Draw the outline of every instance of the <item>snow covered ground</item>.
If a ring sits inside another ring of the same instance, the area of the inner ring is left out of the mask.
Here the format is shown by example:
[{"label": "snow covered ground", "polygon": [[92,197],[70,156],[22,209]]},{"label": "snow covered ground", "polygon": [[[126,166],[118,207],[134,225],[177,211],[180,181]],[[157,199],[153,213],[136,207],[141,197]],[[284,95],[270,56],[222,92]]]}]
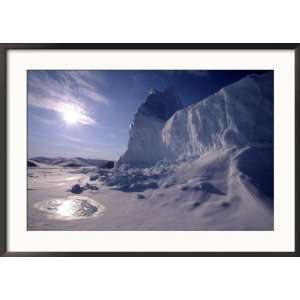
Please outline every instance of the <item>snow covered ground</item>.
[{"label": "snow covered ground", "polygon": [[[214,152],[194,161],[185,161],[174,164],[160,163],[153,167],[147,168],[126,169],[115,177],[99,180],[89,180],[93,170],[87,174],[78,173],[83,169],[61,168],[30,168],[28,172],[28,230],[273,230],[273,220],[272,194],[264,193],[256,186],[255,178],[249,176],[250,170],[242,170],[242,159],[246,154],[255,160],[257,151],[251,152],[254,148],[246,147],[242,150],[231,148]],[[83,186],[88,182],[97,186],[98,190],[85,190],[79,194],[70,193],[70,188],[76,184]],[[258,153],[262,156],[270,155],[268,148],[261,148]],[[76,210],[78,200],[86,204],[81,210]],[[59,208],[59,204],[65,203],[66,200],[68,204]],[[58,206],[53,205],[53,200],[58,201]],[[99,172],[108,173],[107,169]],[[267,168],[265,176],[269,176]],[[75,200],[75,208],[71,204]]]}]

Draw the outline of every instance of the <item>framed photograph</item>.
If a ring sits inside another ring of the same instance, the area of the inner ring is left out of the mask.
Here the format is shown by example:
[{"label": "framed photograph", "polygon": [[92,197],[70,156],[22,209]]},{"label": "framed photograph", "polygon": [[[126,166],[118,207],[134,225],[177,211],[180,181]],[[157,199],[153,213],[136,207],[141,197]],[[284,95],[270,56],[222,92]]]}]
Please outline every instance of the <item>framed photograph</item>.
[{"label": "framed photograph", "polygon": [[0,250],[2,256],[299,256],[299,212],[297,179],[299,175],[299,121],[296,114],[299,110],[300,66],[300,44],[2,44],[0,48],[1,150]]}]

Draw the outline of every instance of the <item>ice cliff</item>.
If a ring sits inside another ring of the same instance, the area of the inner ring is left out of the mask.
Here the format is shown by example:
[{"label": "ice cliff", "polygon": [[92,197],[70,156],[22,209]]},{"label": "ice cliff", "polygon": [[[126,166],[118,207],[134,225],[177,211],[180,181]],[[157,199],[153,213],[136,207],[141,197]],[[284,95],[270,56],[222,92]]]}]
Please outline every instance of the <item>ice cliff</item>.
[{"label": "ice cliff", "polygon": [[273,75],[270,71],[261,75],[249,75],[234,83],[222,88],[219,92],[183,109],[180,100],[170,88],[160,92],[155,90],[150,93],[136,114],[130,128],[130,135],[127,152],[118,160],[117,166],[124,163],[135,164],[153,164],[162,159],[173,160],[185,157],[198,157],[210,151],[231,147],[243,147],[250,144],[273,144]]},{"label": "ice cliff", "polygon": [[176,159],[182,156],[199,156],[212,150],[217,150],[224,147],[237,146],[241,147],[248,144],[259,143],[273,143],[273,77],[272,73],[266,73],[262,75],[250,75],[230,85],[225,87],[215,94],[199,102],[177,112],[168,120],[162,131],[162,141],[167,151],[166,157]]},{"label": "ice cliff", "polygon": [[118,166],[124,163],[131,164],[150,164],[155,163],[163,158],[165,154],[165,150],[162,144],[162,131],[168,119],[177,111],[182,108],[181,101],[171,88],[168,88],[162,91],[151,90],[145,101],[138,110],[130,126],[128,147],[126,152],[122,156],[117,163]]}]

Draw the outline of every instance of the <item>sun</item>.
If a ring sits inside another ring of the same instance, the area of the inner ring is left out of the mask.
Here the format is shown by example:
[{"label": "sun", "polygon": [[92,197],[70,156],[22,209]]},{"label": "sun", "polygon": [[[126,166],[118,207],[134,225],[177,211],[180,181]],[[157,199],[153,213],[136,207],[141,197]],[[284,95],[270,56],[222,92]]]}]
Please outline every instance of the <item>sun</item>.
[{"label": "sun", "polygon": [[80,122],[81,115],[80,111],[75,108],[74,106],[70,105],[65,105],[61,111],[62,117],[66,124],[70,125],[74,125]]},{"label": "sun", "polygon": [[57,111],[60,115],[65,124],[71,126],[79,124],[82,125],[92,125],[96,124],[96,121],[88,115],[88,113],[83,106],[80,105],[75,103],[60,103],[56,108]]}]

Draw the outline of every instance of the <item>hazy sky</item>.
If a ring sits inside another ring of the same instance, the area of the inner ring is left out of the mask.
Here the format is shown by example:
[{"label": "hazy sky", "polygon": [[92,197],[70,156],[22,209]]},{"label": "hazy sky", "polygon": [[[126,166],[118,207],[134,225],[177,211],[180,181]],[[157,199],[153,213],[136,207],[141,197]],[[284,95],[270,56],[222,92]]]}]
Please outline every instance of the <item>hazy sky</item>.
[{"label": "hazy sky", "polygon": [[262,73],[258,71],[129,71],[50,71],[30,70],[28,74],[28,157],[42,156],[55,157],[84,157],[88,158],[117,159],[127,148],[129,125],[137,109],[144,101],[151,88],[161,89],[172,86],[178,94],[185,106],[198,101],[217,91],[224,86],[252,73]]}]

